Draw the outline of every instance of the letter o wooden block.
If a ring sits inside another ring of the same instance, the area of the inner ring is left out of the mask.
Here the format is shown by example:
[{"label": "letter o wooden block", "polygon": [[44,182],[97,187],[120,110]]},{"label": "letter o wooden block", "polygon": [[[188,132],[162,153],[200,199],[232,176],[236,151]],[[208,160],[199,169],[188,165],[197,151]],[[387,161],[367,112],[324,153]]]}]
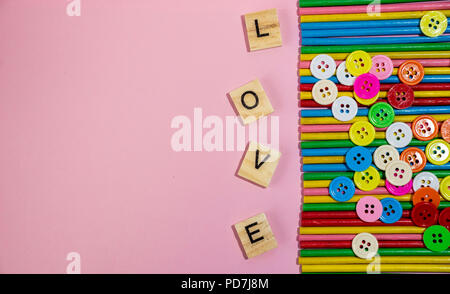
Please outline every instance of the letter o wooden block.
[{"label": "letter o wooden block", "polygon": [[247,258],[252,258],[277,247],[277,243],[265,214],[262,213],[255,216],[234,225],[236,232],[238,235],[242,246],[246,254]]},{"label": "letter o wooden block", "polygon": [[241,87],[230,92],[229,94],[242,120],[245,125],[253,122],[260,118],[260,117],[268,115],[274,111],[270,102],[259,80],[255,80]]}]

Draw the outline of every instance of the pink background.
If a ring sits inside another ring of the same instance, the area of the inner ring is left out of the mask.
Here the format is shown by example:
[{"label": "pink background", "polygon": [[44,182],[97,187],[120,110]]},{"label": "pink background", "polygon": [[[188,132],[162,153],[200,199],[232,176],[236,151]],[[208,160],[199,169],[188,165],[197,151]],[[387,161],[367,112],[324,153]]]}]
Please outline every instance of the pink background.
[{"label": "pink background", "polygon": [[[66,273],[68,252],[80,252],[82,273],[297,273],[297,235],[300,198],[300,180],[297,133],[297,65],[298,37],[296,0],[191,0],[82,0],[81,17],[66,16],[67,0],[0,0],[0,185],[0,273]],[[193,107],[201,107],[204,115],[230,116],[235,114],[225,93],[255,78],[260,79],[280,119],[280,150],[283,155],[269,188],[263,189],[234,176],[244,152],[173,152],[169,142],[175,130],[170,127],[171,119],[179,114],[193,118]],[[246,49],[241,14],[271,8],[278,8],[284,47],[249,53]],[[279,244],[278,248],[251,260],[244,259],[231,228],[233,224],[261,212],[266,213]]]}]

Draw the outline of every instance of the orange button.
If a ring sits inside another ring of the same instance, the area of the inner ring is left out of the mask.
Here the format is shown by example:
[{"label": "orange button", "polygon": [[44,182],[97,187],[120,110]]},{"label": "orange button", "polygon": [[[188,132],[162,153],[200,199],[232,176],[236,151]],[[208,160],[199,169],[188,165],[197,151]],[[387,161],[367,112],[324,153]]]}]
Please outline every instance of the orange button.
[{"label": "orange button", "polygon": [[424,187],[426,188],[421,188],[415,192],[412,198],[413,204],[415,205],[421,202],[427,202],[432,204],[438,207],[440,202],[440,196],[438,192],[432,188],[428,187]]},{"label": "orange button", "polygon": [[425,166],[427,161],[425,153],[420,149],[415,147],[411,147],[406,149],[401,153],[400,160],[407,162],[410,166],[413,172],[418,172],[423,170]]},{"label": "orange button", "polygon": [[410,85],[416,85],[422,81],[425,75],[423,66],[417,61],[412,60],[408,60],[401,64],[398,70],[398,76],[401,81],[405,84]]},{"label": "orange button", "polygon": [[439,129],[437,121],[432,117],[427,115],[421,115],[414,120],[411,127],[415,138],[416,138],[422,141],[427,141],[432,139],[437,136]]},{"label": "orange button", "polygon": [[441,126],[441,130],[442,138],[446,141],[450,143],[450,119],[447,119],[447,120],[443,122]]}]

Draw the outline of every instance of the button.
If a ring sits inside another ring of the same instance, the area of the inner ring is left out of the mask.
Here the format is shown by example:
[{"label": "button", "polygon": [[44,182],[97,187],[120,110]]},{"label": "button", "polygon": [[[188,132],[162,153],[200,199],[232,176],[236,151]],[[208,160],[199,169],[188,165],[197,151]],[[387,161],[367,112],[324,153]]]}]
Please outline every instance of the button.
[{"label": "button", "polygon": [[339,82],[344,85],[349,86],[353,86],[355,81],[356,77],[351,74],[348,70],[346,66],[346,62],[344,60],[337,68],[336,75]]},{"label": "button", "polygon": [[368,73],[361,75],[357,77],[354,83],[354,91],[356,95],[360,98],[365,99],[371,99],[375,97],[379,94],[380,90],[380,83],[378,79],[375,75]]},{"label": "button", "polygon": [[437,208],[433,205],[429,203],[423,202],[421,202],[414,206],[411,213],[411,218],[413,222],[416,226],[423,227],[429,227],[436,224],[438,221],[439,213]]},{"label": "button", "polygon": [[384,80],[391,76],[393,71],[393,64],[392,60],[388,57],[384,55],[377,55],[373,57],[372,58],[372,66],[369,72],[370,73],[374,75],[380,80]]},{"label": "button", "polygon": [[374,222],[379,219],[382,213],[383,209],[380,200],[372,196],[367,196],[362,198],[357,202],[356,209],[357,214],[360,219],[365,222]]},{"label": "button", "polygon": [[423,240],[426,247],[430,250],[436,252],[440,252],[445,250],[449,247],[450,243],[450,234],[448,230],[444,227],[439,225],[435,225],[426,229],[423,235]]},{"label": "button", "polygon": [[403,213],[403,209],[399,201],[393,198],[389,197],[388,197],[381,200],[381,203],[383,207],[382,217],[381,215],[380,219],[383,223],[387,223],[389,224],[397,222],[401,217]]},{"label": "button", "polygon": [[357,187],[361,190],[365,191],[369,191],[373,190],[378,187],[378,186],[380,182],[380,175],[378,171],[372,166],[370,166],[367,170],[360,172],[355,172],[354,175],[354,180],[356,187]]},{"label": "button", "polygon": [[386,179],[392,184],[398,186],[406,185],[412,178],[412,171],[410,167],[406,162],[399,160],[397,161],[393,161],[389,163],[386,167],[385,174]]},{"label": "button", "polygon": [[419,203],[424,202],[432,204],[437,208],[439,206],[440,200],[440,196],[438,192],[432,188],[428,187],[423,187],[425,188],[421,188],[415,192],[412,198],[413,204],[415,205]]},{"label": "button", "polygon": [[340,202],[344,202],[350,200],[353,196],[355,193],[355,186],[352,180],[346,177],[342,176],[341,176],[334,179],[333,180],[330,184],[329,189],[329,193],[331,197],[335,200]]},{"label": "button", "polygon": [[422,141],[427,141],[432,139],[436,137],[438,133],[438,124],[436,120],[432,117],[427,115],[420,115],[422,116],[418,116],[413,122],[412,125],[412,129],[414,137]]},{"label": "button", "polygon": [[406,149],[401,153],[400,160],[407,162],[410,166],[412,170],[414,173],[422,171],[424,169],[427,160],[425,154],[421,149],[415,147],[411,147]]},{"label": "button", "polygon": [[439,223],[440,225],[445,227],[448,231],[450,228],[450,207],[448,207],[446,208],[440,212],[439,217]]},{"label": "button", "polygon": [[423,79],[424,77],[424,68],[418,61],[410,60],[403,63],[399,66],[398,72],[398,76],[401,82],[410,86],[419,84]]},{"label": "button", "polygon": [[445,141],[441,139],[437,139],[432,141],[426,146],[426,156],[429,162],[436,165],[444,165],[449,162],[450,158],[450,144]]},{"label": "button", "polygon": [[354,123],[353,123],[349,130],[349,136],[352,142],[357,145],[360,146],[366,146],[370,144],[375,138],[375,129],[369,122],[363,121],[359,121]]},{"label": "button", "polygon": [[353,171],[363,171],[369,168],[372,163],[372,154],[367,148],[359,146],[355,147],[351,148],[346,154],[345,160],[348,167]]},{"label": "button", "polygon": [[443,198],[444,198],[448,201],[450,201],[450,176],[447,176],[441,181],[440,186],[440,192]]},{"label": "button", "polygon": [[332,111],[334,118],[335,118],[340,121],[348,121],[353,119],[356,115],[358,110],[358,106],[356,101],[352,98],[347,96],[341,96],[334,101],[332,105]]},{"label": "button", "polygon": [[392,124],[391,124],[386,131],[386,139],[389,144],[397,148],[402,148],[407,146],[411,141],[413,136],[411,128],[406,124],[402,122],[397,122]]},{"label": "button", "polygon": [[314,100],[315,101],[319,104],[324,105],[328,105],[332,103],[336,100],[338,93],[338,89],[334,82],[333,82],[329,80],[320,80],[314,84],[312,91],[312,95]]},{"label": "button", "polygon": [[428,12],[422,16],[420,23],[420,27],[423,34],[429,37],[436,37],[441,35],[446,31],[447,27],[447,18],[442,12],[438,11],[430,11]]},{"label": "button", "polygon": [[379,245],[378,247],[378,242],[375,236],[369,233],[360,233],[353,238],[352,243],[352,249],[355,255],[356,256],[362,259],[371,259],[375,256],[376,256],[378,251]]},{"label": "button", "polygon": [[327,79],[334,75],[334,74],[336,70],[336,63],[332,57],[328,55],[324,54],[320,54],[313,58],[310,64],[310,68],[312,75],[318,79]]},{"label": "button", "polygon": [[450,143],[450,119],[448,119],[442,123],[441,127],[441,131],[442,137],[445,141]]},{"label": "button", "polygon": [[377,101],[379,97],[379,93],[373,98],[369,99],[365,99],[358,97],[356,93],[354,93],[354,97],[357,102],[363,105],[369,106],[373,104]]},{"label": "button", "polygon": [[404,84],[397,84],[392,87],[389,90],[387,94],[387,99],[388,101],[391,105],[392,106],[397,109],[404,109],[409,107],[413,105],[414,99],[414,93],[413,89],[409,86]]},{"label": "button", "polygon": [[410,193],[411,190],[413,185],[413,181],[412,180],[410,181],[405,185],[401,186],[397,186],[392,184],[387,180],[386,179],[385,184],[386,188],[390,194],[397,196],[401,196]]},{"label": "button", "polygon": [[420,188],[427,187],[433,188],[434,190],[439,191],[439,179],[433,173],[429,172],[421,172],[414,177],[413,184],[413,190],[416,191],[420,189]]},{"label": "button", "polygon": [[397,150],[397,149],[392,146],[388,145],[383,145],[381,146],[380,146],[374,151],[373,156],[373,160],[376,166],[381,170],[385,170],[387,164],[392,161],[397,160],[399,160],[399,154]]},{"label": "button", "polygon": [[359,50],[352,52],[346,59],[346,66],[348,70],[352,75],[356,77],[365,73],[368,73],[372,66],[372,62],[371,58],[369,54],[363,51]]},{"label": "button", "polygon": [[370,109],[368,115],[369,120],[371,124],[378,128],[385,128],[392,124],[394,122],[395,114],[393,109],[392,106],[387,103],[383,102],[381,102],[374,104]]}]

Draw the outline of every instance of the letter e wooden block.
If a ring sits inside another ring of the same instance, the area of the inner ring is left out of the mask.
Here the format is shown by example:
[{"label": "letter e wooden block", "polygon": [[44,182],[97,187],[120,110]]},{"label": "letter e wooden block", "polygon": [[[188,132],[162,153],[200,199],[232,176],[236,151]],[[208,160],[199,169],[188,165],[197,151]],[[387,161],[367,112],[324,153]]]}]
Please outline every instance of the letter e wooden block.
[{"label": "letter e wooden block", "polygon": [[241,87],[230,92],[229,94],[242,120],[245,125],[255,121],[260,117],[268,115],[274,111],[272,106],[259,80],[255,80]]},{"label": "letter e wooden block", "polygon": [[245,21],[249,46],[250,51],[254,51],[264,49],[282,46],[282,41],[279,22],[276,8],[271,10],[259,11],[261,12],[250,13],[245,15]]},{"label": "letter e wooden block", "polygon": [[239,176],[259,185],[266,187],[270,184],[270,182],[278,164],[281,154],[278,150],[270,149],[255,142],[250,142],[249,147],[246,153],[239,170],[238,173]]},{"label": "letter e wooden block", "polygon": [[274,236],[265,214],[262,213],[255,216],[234,225],[236,232],[238,235],[243,248],[247,257],[248,258],[252,258],[277,247],[277,242]]}]

